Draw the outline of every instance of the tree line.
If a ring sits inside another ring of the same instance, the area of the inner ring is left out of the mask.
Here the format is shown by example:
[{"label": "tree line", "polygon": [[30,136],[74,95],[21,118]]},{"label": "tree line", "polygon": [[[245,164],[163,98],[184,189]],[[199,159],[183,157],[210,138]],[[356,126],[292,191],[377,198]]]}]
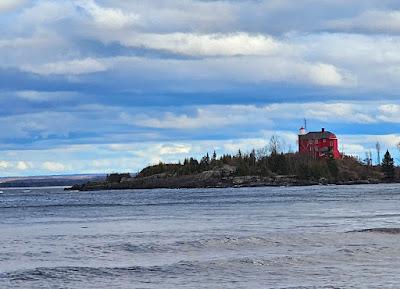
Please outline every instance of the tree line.
[{"label": "tree line", "polygon": [[309,155],[290,152],[285,153],[280,150],[282,146],[278,136],[273,136],[270,141],[267,147],[245,153],[240,150],[235,154],[224,154],[218,157],[215,151],[210,155],[208,153],[199,160],[193,157],[185,159],[181,162],[170,164],[162,163],[144,168],[138,175],[138,177],[145,177],[160,174],[167,174],[175,176],[189,175],[214,170],[231,170],[231,175],[236,176],[255,176],[268,177],[280,175],[287,175],[294,176],[300,179],[309,180],[316,180],[325,179],[329,181],[347,181],[373,179],[379,181],[385,180],[392,181],[398,178],[398,168],[395,167],[393,159],[388,150],[386,153],[380,166],[372,166],[372,163],[364,161],[352,156],[343,156],[342,159],[336,160],[332,157],[328,157],[323,159],[316,159]]}]

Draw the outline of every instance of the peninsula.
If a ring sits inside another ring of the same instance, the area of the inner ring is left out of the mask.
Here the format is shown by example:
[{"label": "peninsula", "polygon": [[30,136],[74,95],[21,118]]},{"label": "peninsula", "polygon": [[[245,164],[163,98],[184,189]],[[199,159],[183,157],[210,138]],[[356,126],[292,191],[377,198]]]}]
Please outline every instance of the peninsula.
[{"label": "peninsula", "polygon": [[110,174],[104,181],[90,182],[74,186],[68,189],[85,191],[92,190],[137,189],[172,188],[202,188],[211,187],[215,188],[254,186],[300,186],[322,184],[365,184],[389,182],[396,182],[399,178],[399,169],[393,166],[393,160],[387,152],[381,166],[373,166],[369,163],[365,163],[355,157],[345,156],[339,159],[329,158],[317,159],[308,155],[297,153],[279,153],[275,151],[269,154],[253,151],[245,155],[240,151],[235,155],[224,155],[217,159],[215,152],[211,158],[208,154],[199,161],[193,158],[185,159],[183,163],[166,164],[162,163],[144,168],[141,172],[134,176],[130,174]]}]

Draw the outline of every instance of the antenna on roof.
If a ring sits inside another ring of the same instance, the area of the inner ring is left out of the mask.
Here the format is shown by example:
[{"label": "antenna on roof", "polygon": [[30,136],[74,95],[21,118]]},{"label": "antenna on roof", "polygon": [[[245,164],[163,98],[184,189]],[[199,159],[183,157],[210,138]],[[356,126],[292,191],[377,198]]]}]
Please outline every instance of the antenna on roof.
[{"label": "antenna on roof", "polygon": [[307,121],[304,117],[304,128],[307,132]]}]

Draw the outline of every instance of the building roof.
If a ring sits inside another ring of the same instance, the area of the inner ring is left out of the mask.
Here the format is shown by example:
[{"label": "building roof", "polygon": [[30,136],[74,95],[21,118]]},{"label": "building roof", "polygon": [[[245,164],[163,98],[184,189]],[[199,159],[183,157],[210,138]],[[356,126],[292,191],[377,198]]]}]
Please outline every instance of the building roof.
[{"label": "building roof", "polygon": [[336,135],[328,131],[320,131],[318,132],[310,132],[304,135],[299,135],[299,138],[303,140],[319,139],[323,139],[336,138]]}]

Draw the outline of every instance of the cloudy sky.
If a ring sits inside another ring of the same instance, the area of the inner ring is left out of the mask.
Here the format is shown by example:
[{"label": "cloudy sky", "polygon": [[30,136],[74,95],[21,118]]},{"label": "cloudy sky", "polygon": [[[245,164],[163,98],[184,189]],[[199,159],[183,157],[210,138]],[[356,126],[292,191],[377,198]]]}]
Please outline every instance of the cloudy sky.
[{"label": "cloudy sky", "polygon": [[227,0],[223,1],[177,0],[0,0],[0,176],[127,171],[135,172],[144,166],[161,161],[175,161],[186,156],[198,156],[215,149],[218,154],[264,147],[271,135],[278,134],[284,142],[286,150],[295,149],[297,132],[306,117],[309,130],[329,129],[340,137],[340,147],[347,153],[364,157],[366,151],[374,150],[377,140],[400,160],[396,145],[400,140],[400,2],[395,0]]}]

